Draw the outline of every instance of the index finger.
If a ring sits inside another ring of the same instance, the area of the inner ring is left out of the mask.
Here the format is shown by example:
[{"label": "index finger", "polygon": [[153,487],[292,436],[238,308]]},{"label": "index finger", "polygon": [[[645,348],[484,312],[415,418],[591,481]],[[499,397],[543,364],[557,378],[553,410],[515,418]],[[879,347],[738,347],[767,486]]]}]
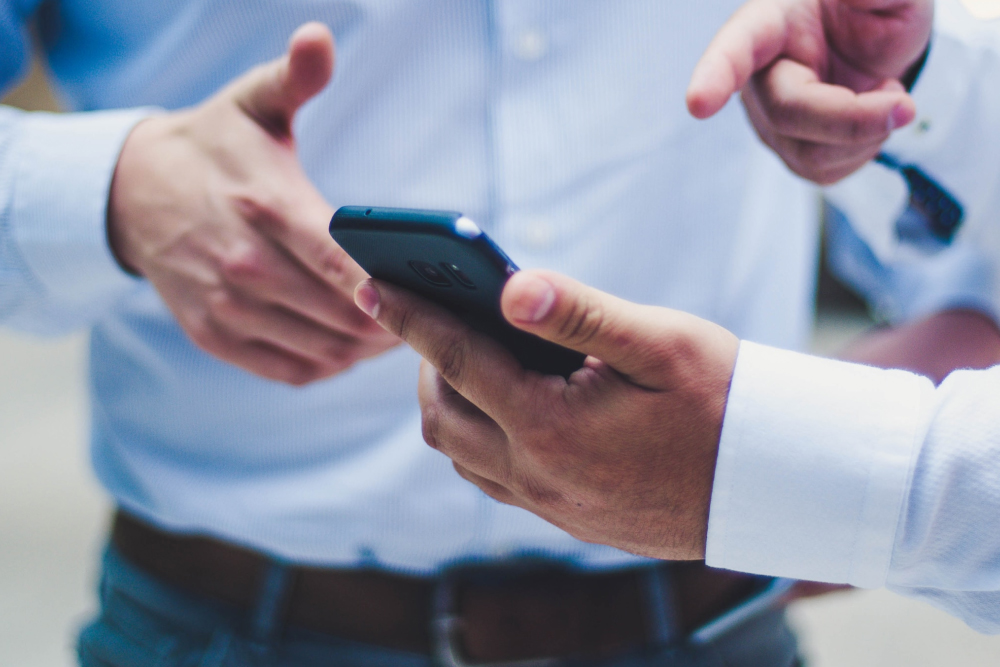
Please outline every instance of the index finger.
[{"label": "index finger", "polygon": [[520,397],[531,393],[511,390],[525,382],[527,374],[513,356],[492,338],[474,330],[445,309],[409,291],[382,281],[369,280],[360,284],[355,293],[356,303],[385,329],[401,338],[437,369],[443,378],[459,393],[498,423],[507,423],[503,416],[517,410]]},{"label": "index finger", "polygon": [[740,91],[753,74],[772,62],[784,49],[787,30],[786,18],[776,3],[757,0],[751,0],[737,11],[717,33],[693,71],[687,94],[687,105],[690,113],[697,118],[704,119],[716,114],[736,92]]}]

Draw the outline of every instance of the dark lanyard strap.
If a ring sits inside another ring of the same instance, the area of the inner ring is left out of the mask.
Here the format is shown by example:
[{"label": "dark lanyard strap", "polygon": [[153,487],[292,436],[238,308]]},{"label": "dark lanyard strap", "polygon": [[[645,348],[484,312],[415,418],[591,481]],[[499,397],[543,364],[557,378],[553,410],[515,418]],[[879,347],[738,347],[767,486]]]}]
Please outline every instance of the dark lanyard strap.
[{"label": "dark lanyard strap", "polygon": [[955,197],[922,170],[914,165],[901,163],[891,155],[883,152],[876,156],[875,161],[880,164],[901,174],[907,183],[910,195],[909,206],[926,219],[927,229],[934,238],[946,245],[952,242],[964,219],[964,209]]}]

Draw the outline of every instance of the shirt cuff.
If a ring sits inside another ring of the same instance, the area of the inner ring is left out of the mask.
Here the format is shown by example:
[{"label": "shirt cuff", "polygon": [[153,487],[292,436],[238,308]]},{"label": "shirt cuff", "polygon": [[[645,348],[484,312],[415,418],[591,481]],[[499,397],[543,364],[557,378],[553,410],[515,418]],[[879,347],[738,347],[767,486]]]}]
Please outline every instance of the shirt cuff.
[{"label": "shirt cuff", "polygon": [[902,509],[916,457],[925,432],[934,389],[930,380],[907,372],[885,370],[819,358],[745,342],[740,347],[723,426],[710,509],[706,561],[714,567],[753,573],[876,588],[885,584]]},{"label": "shirt cuff", "polygon": [[138,122],[155,112],[150,108],[128,110],[64,114],[34,113],[23,115],[12,150],[14,158],[13,195],[11,203],[10,230],[21,259],[52,301],[67,306],[83,306],[95,302],[105,302],[109,296],[134,286],[136,279],[122,270],[110,250],[107,239],[106,218],[110,185],[120,151],[129,133]]}]

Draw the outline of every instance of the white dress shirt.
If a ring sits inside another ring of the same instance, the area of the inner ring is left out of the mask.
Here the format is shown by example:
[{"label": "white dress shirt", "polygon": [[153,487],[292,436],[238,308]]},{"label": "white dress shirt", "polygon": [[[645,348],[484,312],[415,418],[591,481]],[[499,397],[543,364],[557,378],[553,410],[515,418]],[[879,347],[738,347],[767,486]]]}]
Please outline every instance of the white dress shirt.
[{"label": "white dress shirt", "polygon": [[[745,342],[741,345],[723,428],[710,513],[707,560],[710,565],[750,572],[890,589],[930,601],[984,632],[1000,633],[1000,369],[953,372],[937,390],[926,377],[815,358]],[[913,92],[919,108],[917,123],[890,139],[885,151],[923,168],[953,192],[966,209],[966,223],[953,247],[929,259],[896,240],[892,226],[906,202],[900,177],[874,164],[831,190],[830,198],[869,245],[882,274],[855,265],[858,254],[842,263],[848,275],[869,294],[880,292],[885,313],[901,320],[952,305],[969,305],[998,314],[996,266],[1000,265],[1000,22],[984,23],[971,18],[957,1],[940,2],[931,55]],[[935,271],[966,274],[963,289],[950,291],[933,284]],[[938,268],[924,275],[925,287],[906,277],[915,263],[926,260]],[[879,288],[877,276],[893,278]]]},{"label": "white dress shirt", "polygon": [[[708,123],[690,119],[683,102],[689,76],[704,47],[742,0],[699,2],[575,0],[281,0],[60,0],[42,14],[40,32],[60,95],[73,109],[98,111],[57,116],[0,111],[0,324],[24,330],[55,333],[85,326],[91,330],[92,456],[97,475],[117,503],[143,518],[174,531],[207,533],[297,562],[431,572],[455,562],[527,555],[559,559],[585,567],[622,567],[642,561],[612,548],[585,544],[521,509],[499,505],[457,476],[448,459],[422,443],[416,391],[418,356],[399,348],[330,379],[300,389],[269,382],[222,363],[192,345],[150,284],[121,273],[106,246],[104,220],[109,179],[122,141],[147,106],[173,108],[196,103],[253,65],[281,54],[294,27],[313,18],[330,24],[339,45],[335,81],[300,112],[295,125],[304,169],[331,204],[431,207],[463,211],[482,225],[521,267],[550,267],[629,300],[679,308],[718,322],[747,339],[787,348],[801,348],[810,329],[817,248],[816,191],[790,175],[758,141],[736,102]],[[24,21],[38,0],[0,0],[0,76],[9,83],[25,59]]]}]

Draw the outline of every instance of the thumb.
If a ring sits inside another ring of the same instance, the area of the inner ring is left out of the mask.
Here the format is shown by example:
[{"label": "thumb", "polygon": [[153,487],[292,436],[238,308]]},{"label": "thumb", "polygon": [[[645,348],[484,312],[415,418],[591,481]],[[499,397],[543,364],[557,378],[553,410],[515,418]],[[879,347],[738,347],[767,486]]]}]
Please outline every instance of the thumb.
[{"label": "thumb", "polygon": [[303,104],[322,90],[331,79],[334,66],[334,45],[332,33],[325,25],[317,22],[310,22],[299,27],[290,38],[287,54],[255,68],[233,83],[233,94],[238,105],[271,134],[279,138],[291,138],[291,126],[294,115]]},{"label": "thumb", "polygon": [[504,316],[515,326],[545,339],[599,359],[638,384],[647,387],[661,387],[677,360],[671,358],[671,351],[686,348],[671,342],[688,342],[691,336],[698,334],[691,326],[702,321],[677,311],[634,304],[610,295],[553,272],[526,270],[515,273],[508,281],[503,291],[501,303]]},{"label": "thumb", "polygon": [[751,0],[737,11],[718,32],[694,69],[687,93],[687,105],[690,113],[697,118],[704,119],[713,115],[723,108],[733,94],[741,90],[753,74],[765,67],[781,54],[785,46],[788,28],[784,11],[777,3],[758,0]]}]

